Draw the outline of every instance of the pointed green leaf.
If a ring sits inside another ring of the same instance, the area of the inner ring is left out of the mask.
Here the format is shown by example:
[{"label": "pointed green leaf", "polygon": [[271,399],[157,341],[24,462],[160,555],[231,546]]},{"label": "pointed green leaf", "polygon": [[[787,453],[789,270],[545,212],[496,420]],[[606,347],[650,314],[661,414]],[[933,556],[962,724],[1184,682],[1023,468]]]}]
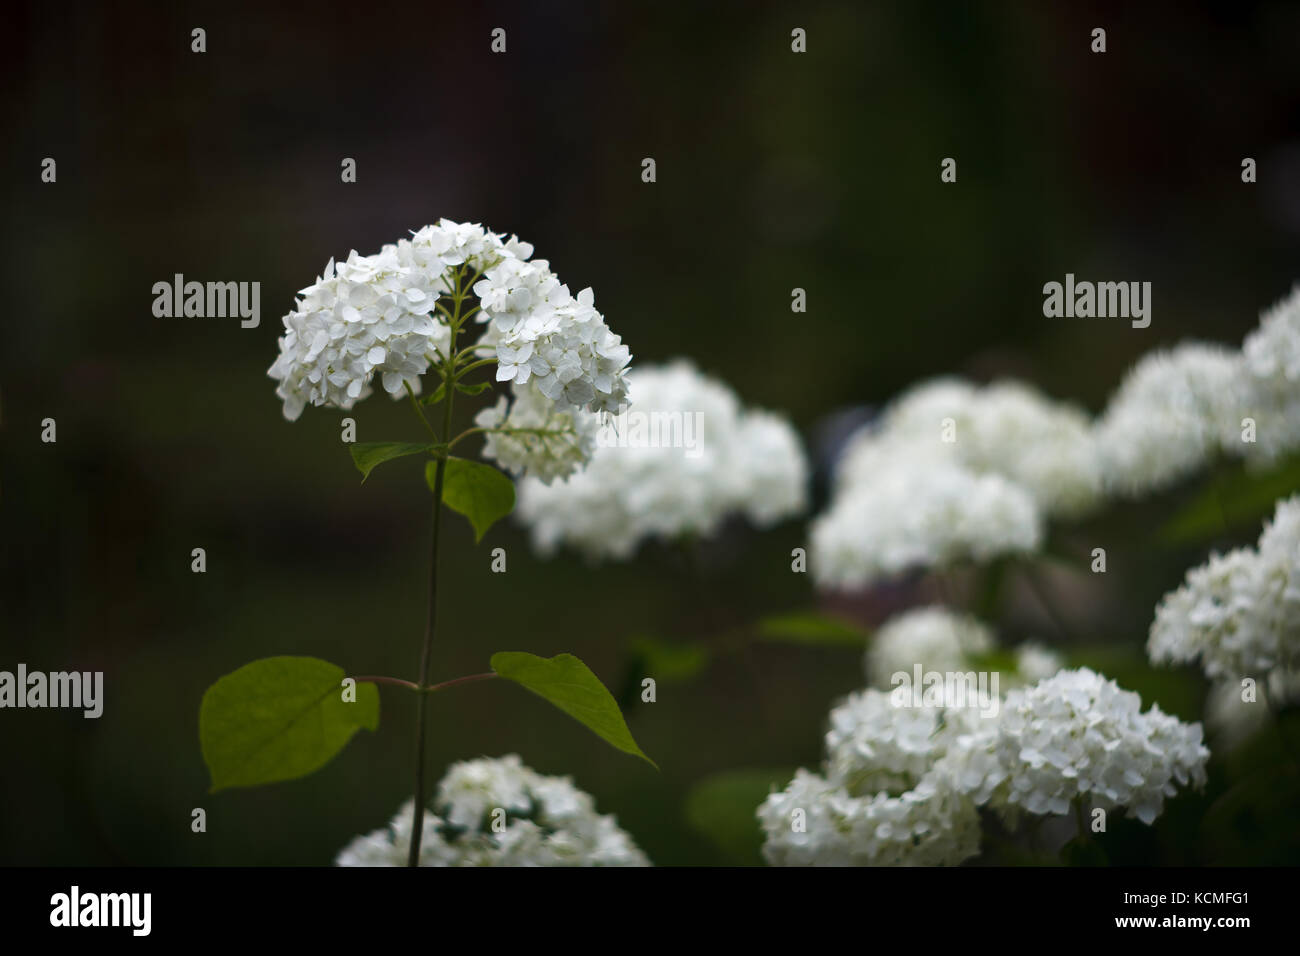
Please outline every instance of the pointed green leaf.
[{"label": "pointed green leaf", "polygon": [[458,382],[456,386],[457,390],[467,395],[478,395],[492,387],[494,383],[490,382],[484,382],[466,385]]},{"label": "pointed green leaf", "polygon": [[570,654],[561,654],[548,659],[524,652],[497,652],[490,660],[491,667],[501,677],[519,684],[548,701],[580,722],[617,749],[642,758],[658,769],[657,765],[637,745],[613,697],[591,670],[578,658]]},{"label": "pointed green leaf", "polygon": [[420,400],[420,403],[427,406],[436,405],[443,399],[446,393],[446,382],[440,383],[433,393]]},{"label": "pointed green leaf", "polygon": [[356,466],[363,476],[363,484],[371,471],[380,464],[393,459],[432,451],[439,447],[433,443],[383,442],[350,444],[349,449]]},{"label": "pointed green leaf", "polygon": [[379,693],[373,683],[356,683],[354,701],[344,701],[344,670],[335,665],[315,658],[281,656],[254,661],[219,679],[204,693],[199,716],[199,733],[203,755],[211,776],[213,792],[232,787],[253,786],[302,777],[322,767],[340,751],[360,727],[374,731],[379,723]]},{"label": "pointed green leaf", "polygon": [[[474,528],[477,544],[492,524],[512,511],[515,504],[515,487],[510,478],[498,469],[488,465],[450,456],[446,462],[443,489],[443,501],[452,510],[465,516]],[[426,467],[426,482],[434,489],[437,462],[430,462]]]},{"label": "pointed green leaf", "polygon": [[758,623],[758,636],[765,641],[803,644],[863,647],[870,635],[868,631],[850,623],[815,612],[804,612],[768,617]]}]

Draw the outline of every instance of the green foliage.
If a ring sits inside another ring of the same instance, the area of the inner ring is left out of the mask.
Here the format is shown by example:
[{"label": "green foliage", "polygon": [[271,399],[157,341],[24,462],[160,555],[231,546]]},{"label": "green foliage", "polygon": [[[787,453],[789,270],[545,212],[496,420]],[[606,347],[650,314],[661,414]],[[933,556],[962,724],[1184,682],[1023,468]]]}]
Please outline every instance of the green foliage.
[{"label": "green foliage", "polygon": [[[477,544],[493,523],[512,512],[515,504],[515,487],[510,478],[498,469],[485,464],[450,456],[446,461],[443,488],[443,502],[454,511],[465,516],[473,527]],[[437,462],[429,462],[426,467],[426,480],[430,488],[434,489]]]},{"label": "green foliage", "polygon": [[570,654],[561,654],[551,658],[544,658],[525,652],[498,652],[491,657],[490,666],[499,676],[523,686],[574,718],[614,747],[626,753],[641,757],[657,769],[657,765],[637,745],[613,697],[601,682],[581,660]]},{"label": "green foliage", "polygon": [[708,664],[710,656],[709,649],[701,644],[672,643],[650,637],[637,637],[629,644],[640,670],[660,683],[688,680],[699,675]]},{"label": "green foliage", "polygon": [[1160,531],[1160,537],[1166,544],[1176,546],[1198,543],[1227,532],[1258,530],[1264,519],[1270,516],[1277,501],[1290,495],[1300,489],[1300,456],[1266,471],[1257,471],[1241,466],[1212,479],[1203,491],[1167,523]]},{"label": "green foliage", "polygon": [[387,442],[353,443],[348,447],[354,462],[363,477],[363,483],[374,468],[383,463],[394,459],[433,451],[441,446],[433,443]]},{"label": "green foliage", "polygon": [[694,786],[687,796],[685,808],[686,818],[693,828],[708,839],[722,852],[726,863],[733,865],[761,865],[762,834],[756,814],[757,809],[768,794],[785,786],[794,775],[793,769],[757,769],[748,768],[721,772],[707,777]]},{"label": "green foliage", "polygon": [[297,778],[315,771],[332,759],[360,728],[376,730],[379,720],[379,693],[373,683],[356,684],[354,701],[343,700],[345,671],[329,662],[313,658],[283,656],[254,661],[219,679],[204,693],[199,714],[199,735],[204,759],[210,772],[213,792],[232,787],[253,786]]},{"label": "green foliage", "polygon": [[767,617],[758,623],[758,636],[765,641],[816,645],[849,646],[859,649],[863,648],[871,633],[851,623],[813,611]]}]

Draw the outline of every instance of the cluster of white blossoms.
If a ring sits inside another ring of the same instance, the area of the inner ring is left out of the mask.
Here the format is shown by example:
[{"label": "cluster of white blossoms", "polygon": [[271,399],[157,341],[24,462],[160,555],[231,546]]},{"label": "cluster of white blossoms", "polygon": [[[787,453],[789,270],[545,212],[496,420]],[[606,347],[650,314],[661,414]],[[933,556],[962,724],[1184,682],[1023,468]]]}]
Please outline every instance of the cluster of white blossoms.
[{"label": "cluster of white blossoms", "polygon": [[570,449],[591,449],[584,437],[593,427],[580,420],[589,413],[614,410],[626,404],[625,370],[631,354],[596,309],[590,287],[572,295],[543,260],[531,260],[532,245],[483,230],[481,225],[442,220],[368,257],[352,252],[344,263],[330,261],[320,279],[300,292],[295,308],[283,318],[285,333],[279,340],[280,354],[270,369],[287,418],[295,420],[307,404],[348,409],[370,394],[375,376],[394,398],[420,389],[420,379],[432,363],[447,361],[452,330],[438,300],[471,280],[479,304],[473,319],[485,327],[472,354],[497,359],[496,381],[509,382],[519,411],[499,406],[493,421],[501,427],[527,429],[534,441],[489,445],[488,457],[500,452],[502,464],[519,473],[533,467],[549,477],[570,473],[586,459]]},{"label": "cluster of white blossoms", "polygon": [[1269,722],[1271,712],[1300,703],[1300,669],[1275,667],[1264,678],[1255,682],[1248,692],[1240,680],[1233,679],[1218,681],[1208,692],[1205,707],[1206,725],[1217,746],[1232,749],[1247,740]]},{"label": "cluster of white blossoms", "polygon": [[1207,562],[1188,571],[1183,586],[1165,596],[1157,607],[1148,642],[1149,657],[1156,663],[1189,663],[1199,660],[1207,676],[1213,679],[1261,678],[1274,668],[1300,666],[1300,495],[1279,502],[1271,521],[1265,527],[1255,548],[1239,548],[1224,554],[1213,554]]},{"label": "cluster of white blossoms", "polygon": [[1244,364],[1240,354],[1224,347],[1188,342],[1172,349],[1150,353],[1131,369],[1096,425],[1097,449],[1108,494],[1131,498],[1172,485],[1201,467],[1217,453],[1240,453]]},{"label": "cluster of white blossoms", "polygon": [[812,525],[810,565],[821,588],[848,589],[865,586],[913,568],[940,567],[966,560],[978,562],[1037,550],[1046,520],[1080,518],[1108,498],[1131,498],[1169,487],[1221,456],[1266,464],[1300,448],[1300,288],[1267,312],[1240,349],[1191,342],[1147,355],[1131,369],[1101,415],[1093,421],[1081,408],[1049,400],[1023,384],[1003,381],[981,387],[957,378],[939,378],[913,387],[890,404],[878,420],[850,439],[839,463],[830,507]]},{"label": "cluster of white blossoms", "polygon": [[1201,724],[1186,724],[1153,706],[1144,714],[1138,694],[1120,689],[1117,684],[1088,669],[1063,671],[1030,687],[1009,691],[997,722],[994,749],[1007,778],[993,798],[996,805],[1013,811],[1022,809],[1035,815],[1068,813],[1075,798],[1083,798],[1087,808],[1121,808],[1150,825],[1163,809],[1164,800],[1175,795],[1179,786],[1203,787],[1209,751],[1203,744]]},{"label": "cluster of white blossoms", "polygon": [[1300,286],[1262,315],[1260,325],[1247,336],[1240,350],[1192,342],[1146,356],[1129,373],[1097,424],[1097,444],[1107,494],[1132,498],[1173,485],[1217,457],[1241,458],[1252,464],[1268,464],[1300,447],[1300,294]]},{"label": "cluster of white blossoms", "polygon": [[[575,788],[568,777],[545,777],[524,766],[516,754],[496,759],[485,758],[453,764],[439,785],[432,807],[435,812],[424,814],[420,866],[649,866],[649,861],[611,816],[596,814],[591,796]],[[341,851],[335,863],[340,866],[406,866],[414,810],[413,801],[407,801],[388,827],[357,838]]]},{"label": "cluster of white blossoms", "polygon": [[910,676],[918,663],[925,671],[963,671],[975,655],[986,654],[994,648],[993,630],[972,616],[956,614],[940,606],[929,606],[905,611],[886,622],[869,641],[864,666],[869,685],[888,689],[892,675],[902,672]]},{"label": "cluster of white blossoms", "polygon": [[599,431],[582,433],[596,444],[586,468],[564,480],[547,483],[545,472],[520,482],[516,515],[530,530],[534,546],[546,555],[567,544],[594,559],[627,559],[647,539],[667,540],[712,534],[728,514],[741,513],[761,527],[802,511],[807,501],[808,465],[797,435],[786,421],[766,412],[744,409],[735,393],[722,382],[702,374],[684,360],[661,366],[641,366],[627,374],[632,409],[599,423]]},{"label": "cluster of white blossoms", "polygon": [[[911,676],[918,664],[924,672],[967,672],[982,665],[981,656],[987,661],[996,646],[992,629],[971,615],[959,614],[940,606],[927,606],[906,611],[888,620],[870,640],[865,656],[864,669],[869,686],[884,689],[893,687],[892,676],[901,673]],[[1053,675],[1064,666],[1064,657],[1039,643],[1027,642],[1014,649],[1015,671],[1002,673],[1000,683],[1006,687],[1033,682]]]},{"label": "cluster of white blossoms", "polygon": [[980,853],[980,807],[988,807],[1010,821],[1022,814],[1064,815],[1078,798],[1086,808],[1121,808],[1149,825],[1180,786],[1203,786],[1209,751],[1203,746],[1201,725],[1183,723],[1153,707],[1143,714],[1139,697],[1087,669],[1062,670],[1026,688],[1010,690],[995,715],[978,707],[900,706],[890,693],[872,688],[852,694],[832,711],[821,774],[800,769],[785,790],[770,794],[756,812],[765,835],[764,856],[773,865],[955,865]]},{"label": "cluster of white blossoms", "polygon": [[910,389],[887,408],[879,420],[852,437],[838,466],[832,505],[812,526],[811,566],[819,586],[844,589],[865,585],[915,567],[942,566],[966,559],[982,561],[1003,555],[1032,552],[1040,545],[1045,517],[1079,515],[1096,504],[1101,486],[1088,418],[1082,410],[1049,400],[1024,384],[1004,381],[981,388],[957,379],[938,379]]},{"label": "cluster of white blossoms", "polygon": [[787,866],[824,865],[841,866],[954,865],[979,854],[980,824],[975,801],[956,787],[955,781],[941,760],[960,737],[958,730],[968,720],[979,720],[973,711],[893,707],[886,692],[870,689],[854,694],[832,711],[822,775],[800,769],[785,790],[770,794],[756,811],[765,836],[764,855],[769,864]]},{"label": "cluster of white blossoms", "polygon": [[1242,350],[1246,379],[1246,411],[1257,420],[1257,441],[1246,449],[1247,454],[1267,462],[1300,448],[1300,285],[1296,285],[1288,296],[1263,314],[1259,326],[1245,338]]}]

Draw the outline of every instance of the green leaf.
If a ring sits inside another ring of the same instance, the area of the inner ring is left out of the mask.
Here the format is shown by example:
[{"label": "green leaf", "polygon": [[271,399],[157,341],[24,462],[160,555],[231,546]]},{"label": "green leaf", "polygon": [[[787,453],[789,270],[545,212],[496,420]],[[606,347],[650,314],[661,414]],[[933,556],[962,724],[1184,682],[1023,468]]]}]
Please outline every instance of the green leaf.
[{"label": "green leaf", "polygon": [[581,723],[617,749],[642,758],[658,769],[657,765],[637,745],[613,697],[591,670],[578,658],[570,654],[561,654],[548,659],[524,652],[498,652],[491,657],[490,666],[499,676],[517,683],[543,698]]},{"label": "green leaf", "polygon": [[384,462],[398,458],[433,451],[439,446],[433,443],[387,442],[350,444],[349,449],[356,466],[363,476],[363,483],[373,469]]},{"label": "green leaf", "polygon": [[861,649],[870,636],[868,631],[848,622],[823,615],[817,612],[802,612],[770,617],[761,620],[758,625],[758,636],[765,641],[816,645],[849,646]]},{"label": "green leaf", "polygon": [[[465,516],[473,526],[477,544],[493,523],[512,512],[515,504],[515,487],[510,478],[498,469],[488,465],[450,456],[446,462],[443,489],[443,501],[452,510]],[[426,480],[430,488],[434,489],[437,461],[426,464]]]},{"label": "green leaf", "polygon": [[457,390],[467,395],[478,395],[492,387],[493,382],[484,382],[466,385],[458,382],[456,386]]},{"label": "green leaf", "polygon": [[649,637],[640,637],[632,640],[630,646],[638,664],[646,673],[642,676],[650,676],[660,683],[688,680],[698,675],[707,664],[710,656],[709,649],[701,644],[672,643]]},{"label": "green leaf", "polygon": [[355,702],[343,700],[345,671],[335,665],[315,658],[281,656],[254,661],[219,679],[204,694],[199,713],[199,732],[203,755],[211,776],[213,792],[232,787],[251,786],[298,778],[319,769],[340,751],[360,727],[373,731],[379,723],[379,693],[372,683],[355,684]]},{"label": "green leaf", "polygon": [[686,819],[693,828],[708,839],[721,850],[728,865],[762,865],[761,848],[764,839],[755,812],[769,793],[783,788],[795,774],[791,769],[739,769],[720,772],[707,777],[694,786],[688,794],[685,806]]},{"label": "green leaf", "polygon": [[1273,469],[1260,471],[1242,467],[1212,480],[1209,485],[1161,529],[1159,536],[1167,544],[1175,546],[1200,542],[1228,532],[1249,529],[1257,531],[1264,518],[1271,516],[1277,501],[1300,489],[1300,458],[1294,458]]}]

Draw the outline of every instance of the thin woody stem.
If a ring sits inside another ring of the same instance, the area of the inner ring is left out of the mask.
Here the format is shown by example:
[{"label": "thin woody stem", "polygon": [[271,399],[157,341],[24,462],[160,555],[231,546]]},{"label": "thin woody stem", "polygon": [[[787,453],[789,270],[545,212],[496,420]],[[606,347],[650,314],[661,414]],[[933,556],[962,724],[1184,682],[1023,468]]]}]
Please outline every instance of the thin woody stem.
[{"label": "thin woody stem", "polygon": [[[433,519],[426,629],[419,662],[419,689],[424,690],[428,687],[433,641],[436,629],[438,556],[446,459],[445,455],[436,459],[433,493]],[[426,790],[426,742],[428,718],[428,695],[421,692],[417,704],[417,745],[413,824],[408,859],[408,867],[416,867],[419,863]],[[454,313],[450,321],[449,363],[444,370],[444,382],[448,384],[444,396],[443,437],[450,436],[454,393],[452,374],[457,356],[456,341],[461,304],[464,298],[461,283],[461,273],[458,268],[452,293]],[[419,413],[418,403],[413,403]]]}]

